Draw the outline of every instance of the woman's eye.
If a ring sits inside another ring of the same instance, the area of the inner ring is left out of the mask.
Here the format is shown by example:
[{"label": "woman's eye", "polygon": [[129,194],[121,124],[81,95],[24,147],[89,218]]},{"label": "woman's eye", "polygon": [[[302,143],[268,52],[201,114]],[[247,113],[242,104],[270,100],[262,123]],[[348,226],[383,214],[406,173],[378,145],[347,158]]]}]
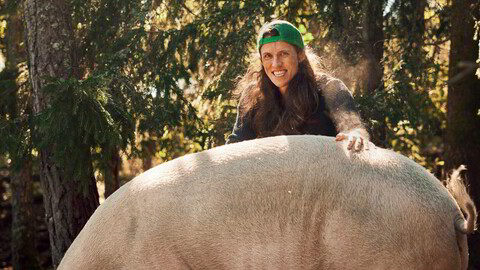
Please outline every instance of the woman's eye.
[{"label": "woman's eye", "polygon": [[272,56],[269,54],[265,54],[263,57],[264,61],[265,60],[271,59]]}]

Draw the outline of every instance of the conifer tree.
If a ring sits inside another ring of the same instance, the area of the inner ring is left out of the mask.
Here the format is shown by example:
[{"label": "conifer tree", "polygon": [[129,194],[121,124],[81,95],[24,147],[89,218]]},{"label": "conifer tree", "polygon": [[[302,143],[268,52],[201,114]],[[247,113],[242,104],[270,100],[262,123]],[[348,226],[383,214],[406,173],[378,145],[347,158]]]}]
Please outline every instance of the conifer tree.
[{"label": "conifer tree", "polygon": [[69,246],[99,204],[95,180],[92,167],[89,143],[90,139],[84,131],[77,129],[58,129],[58,122],[67,122],[75,124],[82,124],[83,119],[79,119],[73,110],[72,115],[56,113],[55,103],[64,102],[66,107],[73,104],[68,104],[69,98],[56,98],[50,93],[54,92],[75,96],[70,86],[64,82],[75,77],[77,64],[75,54],[75,45],[71,23],[71,14],[68,2],[61,0],[50,0],[44,1],[24,0],[24,16],[26,24],[26,33],[28,48],[28,62],[29,72],[33,93],[33,113],[40,119],[38,125],[34,129],[34,138],[41,141],[38,147],[41,165],[40,172],[46,215],[46,220],[50,237],[50,241],[53,266],[57,266]]}]

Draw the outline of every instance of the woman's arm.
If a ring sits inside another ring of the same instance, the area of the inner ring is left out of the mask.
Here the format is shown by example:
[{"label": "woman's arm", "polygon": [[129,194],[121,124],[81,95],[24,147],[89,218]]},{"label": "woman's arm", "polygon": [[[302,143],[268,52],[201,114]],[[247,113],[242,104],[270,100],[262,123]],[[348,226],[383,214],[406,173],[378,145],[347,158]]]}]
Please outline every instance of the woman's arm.
[{"label": "woman's arm", "polygon": [[244,141],[244,140],[248,140],[255,139],[256,135],[255,131],[251,128],[250,123],[248,119],[248,117],[240,117],[240,106],[238,106],[237,109],[237,114],[235,123],[233,129],[232,133],[229,135],[226,141],[226,144]]},{"label": "woman's arm", "polygon": [[332,79],[323,85],[323,95],[325,99],[325,103],[329,113],[338,133],[337,140],[349,139],[349,149],[360,150],[364,144],[364,140],[369,140],[369,134],[361,119],[360,115],[356,107],[352,94],[343,82],[337,79]]}]

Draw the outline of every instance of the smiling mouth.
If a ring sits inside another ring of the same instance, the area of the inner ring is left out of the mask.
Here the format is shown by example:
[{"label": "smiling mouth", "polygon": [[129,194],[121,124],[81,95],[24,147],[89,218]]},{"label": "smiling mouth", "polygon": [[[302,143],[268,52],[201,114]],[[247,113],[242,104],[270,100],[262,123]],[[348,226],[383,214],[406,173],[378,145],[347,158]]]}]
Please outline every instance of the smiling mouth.
[{"label": "smiling mouth", "polygon": [[286,70],[282,70],[284,71],[276,71],[272,72],[275,77],[280,77],[286,74]]}]

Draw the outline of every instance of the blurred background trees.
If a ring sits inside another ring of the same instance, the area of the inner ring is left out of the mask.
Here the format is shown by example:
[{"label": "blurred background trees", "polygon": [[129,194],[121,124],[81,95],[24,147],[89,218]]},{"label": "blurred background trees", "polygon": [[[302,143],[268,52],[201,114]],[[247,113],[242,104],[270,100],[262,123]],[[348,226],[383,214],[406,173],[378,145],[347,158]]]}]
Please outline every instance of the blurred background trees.
[{"label": "blurred background trees", "polygon": [[[286,19],[298,26],[308,43],[322,58],[325,69],[345,82],[353,92],[375,144],[404,154],[422,165],[440,178],[445,178],[447,172],[461,164],[467,164],[466,178],[475,201],[480,205],[480,84],[479,59],[480,6],[477,0],[348,0],[210,1],[145,0],[139,1],[117,0],[0,0],[0,69],[0,191],[3,195],[0,204],[0,266],[18,269],[48,269],[57,264],[66,249],[98,203],[135,175],[155,165],[186,154],[200,151],[224,144],[234,122],[236,101],[232,94],[236,77],[244,72],[255,47],[256,32],[264,22],[277,18]],[[472,267],[480,268],[480,239],[475,235],[469,238]]]},{"label": "blurred background trees", "polygon": [[[480,1],[470,0],[465,1],[453,0],[451,11],[451,27],[450,34],[451,46],[449,54],[448,89],[447,112],[447,124],[444,137],[445,147],[445,169],[449,170],[461,164],[466,164],[468,170],[466,176],[470,185],[470,194],[478,206],[480,202],[480,151],[480,72],[479,66],[480,62],[479,36],[480,32]],[[473,266],[480,269],[480,236],[478,232],[469,237],[469,244],[473,249],[470,253],[470,261]],[[471,39],[472,35],[477,40]]]}]

